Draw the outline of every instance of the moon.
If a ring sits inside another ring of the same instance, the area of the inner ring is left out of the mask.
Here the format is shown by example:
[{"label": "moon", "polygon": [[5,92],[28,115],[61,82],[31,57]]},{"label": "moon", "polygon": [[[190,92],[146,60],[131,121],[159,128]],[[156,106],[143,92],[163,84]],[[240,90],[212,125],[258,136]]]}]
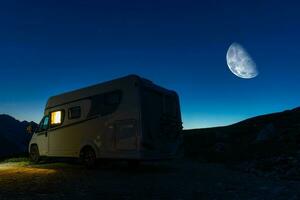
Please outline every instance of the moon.
[{"label": "moon", "polygon": [[254,78],[255,77],[259,74],[254,61],[248,53],[240,44],[236,43],[232,43],[228,49],[226,56],[226,58],[227,64],[232,73],[241,78],[248,79]]}]

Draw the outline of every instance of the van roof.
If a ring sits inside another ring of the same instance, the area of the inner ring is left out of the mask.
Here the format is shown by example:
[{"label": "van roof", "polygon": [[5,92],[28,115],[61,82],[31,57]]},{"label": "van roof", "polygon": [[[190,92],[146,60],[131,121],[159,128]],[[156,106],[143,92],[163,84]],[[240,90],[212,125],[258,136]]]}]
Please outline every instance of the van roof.
[{"label": "van roof", "polygon": [[153,84],[153,82],[147,79],[141,78],[140,76],[133,74],[123,77],[119,78],[101,83],[94,85],[75,90],[57,95],[50,97],[46,105],[46,109],[48,109],[70,102],[76,101],[80,99],[83,99],[99,94],[99,91],[108,90],[106,91],[114,90],[119,87],[120,89],[124,83],[128,83],[128,81],[141,81],[147,85],[154,87],[159,90],[166,92],[174,92]]}]

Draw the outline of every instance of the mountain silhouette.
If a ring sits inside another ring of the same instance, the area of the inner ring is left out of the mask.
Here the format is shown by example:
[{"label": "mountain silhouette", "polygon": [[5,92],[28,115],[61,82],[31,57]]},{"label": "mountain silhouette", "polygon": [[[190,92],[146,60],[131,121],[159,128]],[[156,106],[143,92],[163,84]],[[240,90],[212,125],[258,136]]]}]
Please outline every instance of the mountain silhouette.
[{"label": "mountain silhouette", "polygon": [[263,157],[284,154],[294,154],[300,151],[300,107],[294,109],[281,112],[258,116],[251,118],[245,120],[228,126],[211,128],[184,130],[184,134],[185,154],[189,156],[202,156],[208,159],[215,160],[245,159]]},{"label": "mountain silhouette", "polygon": [[23,154],[27,152],[28,143],[29,143],[31,136],[31,134],[27,133],[27,128],[30,124],[33,128],[36,128],[37,124],[33,122],[22,121],[22,122],[17,120],[14,118],[8,115],[3,114],[1,115],[0,116],[0,157]]}]

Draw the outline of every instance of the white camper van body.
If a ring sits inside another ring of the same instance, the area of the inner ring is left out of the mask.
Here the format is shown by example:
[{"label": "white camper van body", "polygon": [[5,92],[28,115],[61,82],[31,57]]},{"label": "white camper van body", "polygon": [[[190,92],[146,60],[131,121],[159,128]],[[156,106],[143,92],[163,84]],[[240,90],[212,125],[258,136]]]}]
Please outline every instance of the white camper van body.
[{"label": "white camper van body", "polygon": [[40,156],[55,157],[80,157],[84,148],[89,147],[93,150],[97,158],[129,159],[139,160],[168,159],[175,156],[181,141],[180,133],[182,129],[181,117],[178,96],[176,92],[165,89],[154,84],[150,81],[134,75],[129,76],[74,91],[51,97],[48,101],[44,113],[44,117],[41,121],[29,144],[29,153],[34,145],[36,146]]}]

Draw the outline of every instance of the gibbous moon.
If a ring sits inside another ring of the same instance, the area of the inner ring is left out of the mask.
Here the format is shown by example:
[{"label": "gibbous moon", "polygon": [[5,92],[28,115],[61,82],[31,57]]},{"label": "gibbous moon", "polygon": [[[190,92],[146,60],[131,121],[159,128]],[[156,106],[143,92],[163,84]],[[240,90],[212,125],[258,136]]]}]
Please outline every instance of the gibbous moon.
[{"label": "gibbous moon", "polygon": [[237,43],[232,43],[234,44],[231,44],[227,52],[226,58],[227,64],[232,73],[241,78],[248,79],[256,77],[258,74],[257,68],[255,63],[251,57],[247,52],[241,45]]}]

